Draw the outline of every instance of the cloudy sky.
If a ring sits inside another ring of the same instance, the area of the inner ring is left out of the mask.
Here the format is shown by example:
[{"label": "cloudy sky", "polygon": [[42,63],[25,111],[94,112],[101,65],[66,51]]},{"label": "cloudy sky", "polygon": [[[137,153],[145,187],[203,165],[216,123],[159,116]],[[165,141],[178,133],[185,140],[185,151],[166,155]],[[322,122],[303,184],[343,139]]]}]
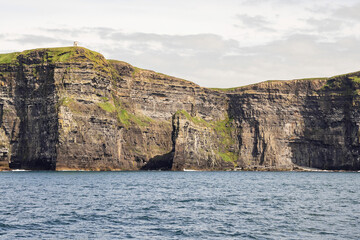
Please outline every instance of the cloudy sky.
[{"label": "cloudy sky", "polygon": [[68,46],[75,40],[79,41],[80,45],[102,53],[106,58],[126,61],[135,66],[153,70],[193,81],[202,86],[209,87],[228,87],[241,86],[266,80],[317,77],[325,77],[360,70],[360,0],[180,0],[64,0],[60,1],[44,0],[0,0],[0,53],[4,53],[34,48]]}]

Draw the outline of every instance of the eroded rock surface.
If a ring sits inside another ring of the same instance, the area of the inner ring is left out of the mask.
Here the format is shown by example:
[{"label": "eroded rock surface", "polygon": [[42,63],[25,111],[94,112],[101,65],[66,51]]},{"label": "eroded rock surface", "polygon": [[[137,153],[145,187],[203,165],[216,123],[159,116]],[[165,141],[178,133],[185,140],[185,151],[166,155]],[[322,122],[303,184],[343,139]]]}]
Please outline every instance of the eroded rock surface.
[{"label": "eroded rock surface", "polygon": [[233,89],[206,89],[188,81],[147,70],[140,69],[123,62],[105,59],[102,55],[80,47],[32,50],[0,56],[0,169],[15,168],[57,170],[181,170],[185,169],[214,170],[242,169],[247,170],[291,170],[303,167],[344,170],[360,170],[359,105],[360,73],[354,73],[326,79],[309,79],[286,81],[270,81]]}]

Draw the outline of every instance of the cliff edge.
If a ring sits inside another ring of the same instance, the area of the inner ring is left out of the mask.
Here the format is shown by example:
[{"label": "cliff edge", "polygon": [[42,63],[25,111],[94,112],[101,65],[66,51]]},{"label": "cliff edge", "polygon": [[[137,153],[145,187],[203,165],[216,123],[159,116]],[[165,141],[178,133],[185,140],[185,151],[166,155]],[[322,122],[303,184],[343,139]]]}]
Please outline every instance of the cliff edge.
[{"label": "cliff edge", "polygon": [[188,169],[209,170],[292,170],[304,167],[335,170],[360,170],[359,103],[360,73],[356,72],[330,78],[306,79],[286,81],[272,81],[231,89],[207,89],[185,80],[138,68],[124,62],[106,59],[100,54],[81,47],[56,48],[28,50],[20,53],[0,54],[0,169],[77,170],[178,170]]}]

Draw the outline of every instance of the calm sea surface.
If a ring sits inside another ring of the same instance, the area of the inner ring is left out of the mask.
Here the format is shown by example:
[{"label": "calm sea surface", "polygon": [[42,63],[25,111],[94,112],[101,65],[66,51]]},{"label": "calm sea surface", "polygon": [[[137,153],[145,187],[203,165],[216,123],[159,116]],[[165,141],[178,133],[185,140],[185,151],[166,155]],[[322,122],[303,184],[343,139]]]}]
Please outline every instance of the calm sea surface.
[{"label": "calm sea surface", "polygon": [[139,239],[360,239],[360,173],[262,172],[0,172],[0,239],[124,239],[128,238]]}]

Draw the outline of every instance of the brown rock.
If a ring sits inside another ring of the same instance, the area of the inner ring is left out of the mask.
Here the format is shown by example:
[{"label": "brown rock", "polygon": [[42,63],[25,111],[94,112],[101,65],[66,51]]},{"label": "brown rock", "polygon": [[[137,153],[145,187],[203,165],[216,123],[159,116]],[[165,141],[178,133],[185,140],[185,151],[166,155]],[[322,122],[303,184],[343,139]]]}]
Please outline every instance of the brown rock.
[{"label": "brown rock", "polygon": [[285,81],[270,81],[233,89],[206,89],[188,81],[147,70],[140,69],[123,62],[105,59],[102,55],[79,47],[70,48],[41,49],[15,53],[0,59],[0,169],[15,168],[57,170],[144,170],[152,169],[173,170],[193,169],[198,170],[226,170],[230,169],[253,170],[288,170],[308,168],[343,170],[360,170],[359,147],[359,72],[327,79],[312,79]]}]

